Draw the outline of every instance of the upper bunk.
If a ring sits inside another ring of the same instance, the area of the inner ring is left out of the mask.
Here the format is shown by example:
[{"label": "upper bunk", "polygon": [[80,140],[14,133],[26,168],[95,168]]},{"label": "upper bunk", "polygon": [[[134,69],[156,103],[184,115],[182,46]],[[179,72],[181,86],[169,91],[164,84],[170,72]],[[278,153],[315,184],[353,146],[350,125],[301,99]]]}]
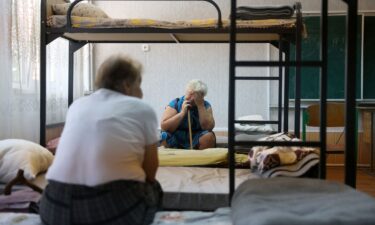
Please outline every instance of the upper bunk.
[{"label": "upper bunk", "polygon": [[[213,0],[193,0],[207,2],[213,6],[217,13],[217,18],[188,20],[184,21],[162,21],[158,20],[133,18],[115,19],[109,17],[83,17],[72,15],[73,9],[84,0],[77,0],[70,4],[66,10],[66,14],[55,15],[52,5],[68,3],[64,0],[42,0],[41,6],[42,10],[41,18],[42,24],[41,32],[46,36],[46,45],[58,37],[62,37],[70,41],[92,43],[170,43],[229,43],[230,38],[230,19],[222,19],[222,14],[218,5]],[[280,15],[274,18],[266,15],[265,20],[260,17],[253,19],[236,19],[237,31],[236,40],[240,43],[258,43],[256,42],[270,43],[281,40],[293,41],[299,39],[297,36],[303,37],[307,35],[302,22],[301,3],[297,3],[292,7],[294,16],[289,18],[284,18]]]}]

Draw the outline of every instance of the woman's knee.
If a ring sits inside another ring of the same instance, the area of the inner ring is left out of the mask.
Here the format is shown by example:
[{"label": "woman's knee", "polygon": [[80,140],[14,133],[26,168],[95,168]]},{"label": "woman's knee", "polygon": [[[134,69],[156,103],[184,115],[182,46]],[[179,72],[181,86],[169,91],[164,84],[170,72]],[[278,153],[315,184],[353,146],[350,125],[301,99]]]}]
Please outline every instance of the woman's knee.
[{"label": "woman's knee", "polygon": [[202,149],[211,148],[215,147],[216,141],[216,140],[215,136],[213,132],[209,132],[207,133],[201,137],[200,136],[199,143],[199,149]]}]

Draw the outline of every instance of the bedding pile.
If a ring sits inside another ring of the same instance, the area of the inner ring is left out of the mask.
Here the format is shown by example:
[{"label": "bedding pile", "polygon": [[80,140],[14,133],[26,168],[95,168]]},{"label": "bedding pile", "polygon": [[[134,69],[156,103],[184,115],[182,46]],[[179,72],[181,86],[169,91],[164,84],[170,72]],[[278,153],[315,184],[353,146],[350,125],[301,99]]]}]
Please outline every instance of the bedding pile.
[{"label": "bedding pile", "polygon": [[255,7],[241,6],[236,8],[236,13],[237,19],[245,20],[249,20],[270,19],[288,19],[292,17],[294,13],[294,8],[291,6],[279,6],[275,7],[271,6],[265,7]]},{"label": "bedding pile", "polygon": [[[250,165],[252,172],[256,173],[263,177],[288,176],[296,177],[300,176],[304,174],[311,168],[319,163],[319,150],[315,148],[305,147],[292,147],[270,146],[256,146],[251,149],[249,153]],[[292,135],[287,133],[278,133],[265,138],[260,139],[260,141],[300,141],[300,139],[296,138]]]}]

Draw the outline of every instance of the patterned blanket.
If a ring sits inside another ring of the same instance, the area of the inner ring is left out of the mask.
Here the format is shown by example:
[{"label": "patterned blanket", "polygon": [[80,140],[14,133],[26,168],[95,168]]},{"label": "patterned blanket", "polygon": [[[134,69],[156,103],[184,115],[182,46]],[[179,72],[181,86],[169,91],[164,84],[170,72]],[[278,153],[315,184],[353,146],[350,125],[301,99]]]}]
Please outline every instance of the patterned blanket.
[{"label": "patterned blanket", "polygon": [[[263,173],[266,171],[279,166],[290,165],[294,164],[300,161],[305,157],[310,154],[319,154],[319,150],[315,148],[305,147],[298,147],[264,146],[256,146],[251,149],[249,153],[250,167],[253,172]],[[264,141],[300,141],[299,139],[294,137],[292,134],[282,133],[278,133],[259,140]]]}]

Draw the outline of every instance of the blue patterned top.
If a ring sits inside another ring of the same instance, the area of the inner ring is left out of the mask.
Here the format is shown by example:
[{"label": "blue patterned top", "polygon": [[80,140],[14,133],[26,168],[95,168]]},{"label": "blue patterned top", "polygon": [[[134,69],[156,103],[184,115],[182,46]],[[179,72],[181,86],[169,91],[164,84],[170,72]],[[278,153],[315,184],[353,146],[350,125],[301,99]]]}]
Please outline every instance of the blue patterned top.
[{"label": "blue patterned top", "polygon": [[[199,119],[199,115],[198,108],[195,106],[190,109],[191,123],[192,131],[201,131],[202,129],[200,125]],[[172,100],[169,104],[169,106],[177,110],[177,113],[181,112],[182,108],[182,105],[185,99],[185,96],[181,96],[183,97]],[[188,123],[188,118],[187,113],[186,115],[182,121],[177,129],[178,130],[183,130],[188,131],[189,128]],[[206,109],[210,108],[211,106],[209,102],[205,101],[204,100],[204,105]]]}]

